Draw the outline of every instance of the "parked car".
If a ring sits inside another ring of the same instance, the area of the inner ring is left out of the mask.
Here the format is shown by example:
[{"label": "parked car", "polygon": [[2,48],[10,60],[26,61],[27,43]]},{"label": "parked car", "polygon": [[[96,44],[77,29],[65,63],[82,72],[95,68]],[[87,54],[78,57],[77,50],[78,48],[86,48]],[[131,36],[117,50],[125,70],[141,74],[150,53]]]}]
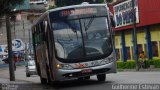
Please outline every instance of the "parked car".
[{"label": "parked car", "polygon": [[27,60],[26,67],[26,77],[30,77],[30,75],[37,75],[36,66],[35,65],[35,61],[33,60],[29,60],[28,62]]},{"label": "parked car", "polygon": [[7,64],[9,63],[8,57],[1,60]]},{"label": "parked car", "polygon": [[3,58],[0,58],[0,64],[4,64],[5,62],[4,63]]}]

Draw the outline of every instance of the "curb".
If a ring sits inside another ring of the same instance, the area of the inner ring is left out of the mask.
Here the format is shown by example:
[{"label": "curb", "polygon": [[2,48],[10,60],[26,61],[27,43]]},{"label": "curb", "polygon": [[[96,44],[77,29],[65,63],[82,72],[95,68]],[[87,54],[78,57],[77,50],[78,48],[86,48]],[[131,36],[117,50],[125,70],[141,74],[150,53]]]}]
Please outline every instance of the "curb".
[{"label": "curb", "polygon": [[[9,64],[0,64],[0,69],[3,68],[9,67]],[[25,62],[17,62],[16,65],[17,66],[25,65]]]},{"label": "curb", "polygon": [[136,69],[117,69],[118,72],[153,72],[158,71],[159,73],[160,69],[160,68],[149,68],[145,69],[139,69],[139,71],[136,71]]}]

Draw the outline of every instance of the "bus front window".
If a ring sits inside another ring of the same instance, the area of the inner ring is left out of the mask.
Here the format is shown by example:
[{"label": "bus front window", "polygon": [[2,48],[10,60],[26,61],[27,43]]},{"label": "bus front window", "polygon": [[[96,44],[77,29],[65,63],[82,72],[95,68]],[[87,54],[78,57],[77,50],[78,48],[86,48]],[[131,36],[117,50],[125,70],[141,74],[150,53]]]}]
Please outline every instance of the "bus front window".
[{"label": "bus front window", "polygon": [[86,57],[91,57],[103,55],[107,55],[108,57],[112,51],[112,47],[110,33],[108,26],[108,21],[106,17],[94,17],[86,19],[81,19],[82,29],[84,33],[83,33],[86,53]]},{"label": "bus front window", "polygon": [[83,58],[92,58],[105,56],[109,56],[113,50],[112,45],[110,32],[108,26],[108,22],[107,17],[88,17],[90,18],[86,18],[74,20],[68,20],[60,21],[52,23],[53,32],[54,34],[55,48],[57,57],[61,58],[63,60],[70,60],[72,59],[76,61],[77,60],[87,60]]},{"label": "bus front window", "polygon": [[[55,46],[56,52],[58,57],[64,59],[68,59],[68,54],[70,53],[79,46],[82,46],[82,40],[81,36],[80,31],[79,21],[77,20],[73,20],[75,21],[63,21],[52,23],[54,35]],[[80,53],[81,54],[83,54],[83,52],[79,52],[79,56],[81,57]]]}]

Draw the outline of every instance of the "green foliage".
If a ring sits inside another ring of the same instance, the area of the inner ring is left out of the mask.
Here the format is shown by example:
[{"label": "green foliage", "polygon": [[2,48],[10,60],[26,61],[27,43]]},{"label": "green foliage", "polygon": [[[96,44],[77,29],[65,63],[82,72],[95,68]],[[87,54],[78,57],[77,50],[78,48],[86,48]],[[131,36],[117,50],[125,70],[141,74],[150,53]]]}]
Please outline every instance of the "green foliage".
[{"label": "green foliage", "polygon": [[55,3],[57,6],[58,7],[66,6],[73,5],[81,4],[83,2],[96,3],[103,3],[104,0],[55,0]]},{"label": "green foliage", "polygon": [[114,0],[105,0],[109,3],[110,3]]},{"label": "green foliage", "polygon": [[2,16],[6,14],[10,14],[11,10],[15,8],[17,4],[18,5],[19,5],[23,3],[25,1],[23,0],[0,0],[0,8],[1,8],[0,12],[0,16]]},{"label": "green foliage", "polygon": [[145,68],[149,68],[151,66],[149,65],[153,65],[150,63],[153,61],[151,60],[146,60],[144,61],[145,65]]},{"label": "green foliage", "polygon": [[49,5],[49,6],[48,10],[56,8],[58,6],[55,5],[51,6],[53,5]]},{"label": "green foliage", "polygon": [[117,64],[117,68],[120,69],[134,69],[136,65],[135,66],[135,61],[133,60],[129,60],[126,62],[118,61]]},{"label": "green foliage", "polygon": [[145,63],[147,69],[148,67],[149,69],[150,65],[154,65],[156,69],[157,68],[160,68],[160,59],[155,59],[151,60],[146,60]]},{"label": "green foliage", "polygon": [[153,61],[153,65],[155,65],[155,68],[160,68],[160,59],[153,59],[155,60],[151,60]]},{"label": "green foliage", "polygon": [[[133,60],[128,60],[127,62],[119,61],[117,61],[117,68],[120,69],[135,69],[136,67],[135,61]],[[156,69],[157,68],[160,68],[160,59],[154,59],[152,60],[145,60],[144,62],[145,64],[145,68],[149,68],[151,66],[149,65],[154,65]],[[141,60],[137,61],[140,63]]]},{"label": "green foliage", "polygon": [[117,68],[120,69],[124,69],[124,62],[120,61],[117,61]]}]

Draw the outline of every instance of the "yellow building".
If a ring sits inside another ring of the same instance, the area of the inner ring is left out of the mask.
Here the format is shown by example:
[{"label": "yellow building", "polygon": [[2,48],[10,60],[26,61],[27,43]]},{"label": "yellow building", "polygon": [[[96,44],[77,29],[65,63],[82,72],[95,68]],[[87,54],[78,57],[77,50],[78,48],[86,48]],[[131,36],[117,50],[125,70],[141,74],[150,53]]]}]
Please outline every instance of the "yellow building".
[{"label": "yellow building", "polygon": [[[156,25],[154,25],[150,26],[149,32],[150,30],[151,44],[151,50],[153,51],[148,51],[151,52],[152,52],[152,53],[151,57],[156,58],[160,58],[160,24]],[[146,30],[144,28],[140,28],[140,30],[138,27],[137,34],[137,42],[138,52],[143,51],[144,51],[147,57],[148,57],[147,52],[148,52],[147,50],[147,45],[146,47],[147,43],[146,45],[147,41],[146,39],[147,34]],[[127,60],[133,60],[134,58],[133,48],[132,35],[132,31],[130,30],[125,30],[124,33],[126,53]],[[119,59],[119,60],[123,60],[122,49],[122,42],[121,44],[122,40],[122,33],[121,31],[117,31],[115,34],[115,45],[118,53]]]},{"label": "yellow building", "polygon": [[[114,5],[113,6],[113,12],[116,26],[115,27],[115,44],[117,51],[117,55],[120,61],[121,60],[125,61],[128,60],[134,60],[137,58],[138,58],[140,52],[143,51],[144,51],[147,58],[147,59],[160,58],[160,17],[160,0],[155,0],[154,2],[151,0],[143,1],[145,0],[134,0],[134,9],[135,11],[133,15],[133,13],[132,0],[124,0],[124,1],[117,3]],[[137,39],[134,38],[134,28],[133,19],[136,23],[136,27],[135,29],[136,33],[136,37]],[[136,42],[137,44],[137,54],[135,49],[133,43]],[[132,18],[135,14],[135,19]]]}]

